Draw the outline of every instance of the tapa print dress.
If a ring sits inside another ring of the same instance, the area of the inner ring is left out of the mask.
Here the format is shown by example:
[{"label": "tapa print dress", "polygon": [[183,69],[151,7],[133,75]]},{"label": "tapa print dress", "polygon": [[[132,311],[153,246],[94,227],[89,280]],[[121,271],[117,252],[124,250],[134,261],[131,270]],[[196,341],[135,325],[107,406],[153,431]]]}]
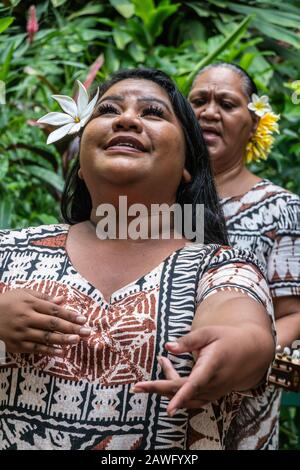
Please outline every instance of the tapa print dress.
[{"label": "tapa print dress", "polygon": [[[219,290],[233,289],[244,293],[264,305],[272,317],[272,308],[268,287],[253,255],[217,245],[191,244],[174,252],[147,274],[113,293],[108,303],[98,290],[76,271],[69,258],[65,248],[69,225],[52,225],[20,230],[1,232],[0,267],[0,292],[21,288],[33,289],[51,296],[64,295],[64,306],[86,316],[88,326],[92,328],[91,336],[75,345],[63,346],[64,354],[62,358],[39,354],[7,354],[6,364],[0,365],[0,449],[108,449],[168,449],[223,448],[234,417],[239,414],[241,395],[233,393],[201,410],[202,417],[194,426],[190,426],[193,416],[185,410],[180,410],[171,418],[165,413],[169,401],[154,394],[133,394],[131,388],[138,381],[164,378],[157,360],[157,355],[167,355],[163,344],[177,339],[190,331],[197,304]],[[190,373],[193,363],[191,354],[176,356],[168,355],[179,374],[184,377]]]},{"label": "tapa print dress", "polygon": [[[300,295],[300,198],[265,179],[255,184],[253,188],[241,196],[225,198],[221,200],[226,222],[230,244],[234,247],[251,250],[258,258],[265,268],[272,297]],[[256,399],[251,398],[243,400],[240,413],[227,436],[227,447],[231,449],[251,449],[274,450],[278,448],[279,423],[279,411],[282,392],[269,386],[263,395]]]}]

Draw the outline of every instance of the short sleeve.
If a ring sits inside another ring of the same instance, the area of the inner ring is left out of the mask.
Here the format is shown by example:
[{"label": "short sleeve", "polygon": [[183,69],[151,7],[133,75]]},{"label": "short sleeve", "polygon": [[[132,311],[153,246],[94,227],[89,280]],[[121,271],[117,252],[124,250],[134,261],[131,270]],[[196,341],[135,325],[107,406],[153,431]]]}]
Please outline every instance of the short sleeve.
[{"label": "short sleeve", "polygon": [[219,247],[215,252],[212,257],[198,284],[197,299],[197,303],[199,303],[209,296],[217,292],[226,290],[240,292],[247,295],[262,304],[271,318],[274,328],[274,317],[273,306],[267,282],[262,271],[262,266],[253,253],[247,250],[240,250],[227,247]]},{"label": "short sleeve", "polygon": [[272,297],[278,297],[296,295],[300,295],[300,199],[293,195],[293,198],[287,202],[286,206],[282,211],[278,223],[278,227],[274,244],[268,260],[268,277],[269,285]]}]

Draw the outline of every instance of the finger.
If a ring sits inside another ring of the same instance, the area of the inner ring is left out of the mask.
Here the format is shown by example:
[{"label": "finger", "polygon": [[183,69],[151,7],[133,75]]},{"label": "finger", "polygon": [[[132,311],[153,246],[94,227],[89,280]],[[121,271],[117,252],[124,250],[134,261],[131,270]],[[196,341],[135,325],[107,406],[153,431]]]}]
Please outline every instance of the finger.
[{"label": "finger", "polygon": [[[211,401],[206,400],[202,399],[204,400],[198,399],[200,400],[190,400],[182,404],[182,408],[187,409],[198,409],[203,407],[209,404]],[[173,413],[174,415],[174,412]]]},{"label": "finger", "polygon": [[86,321],[86,318],[78,313],[78,311],[70,309],[67,309],[53,302],[42,300],[36,299],[33,304],[33,308],[37,311],[46,315],[49,315],[61,318],[68,321],[76,323],[79,317]]},{"label": "finger", "polygon": [[73,334],[83,336],[89,336],[92,331],[91,327],[78,325],[62,319],[58,317],[43,314],[39,313],[36,313],[31,317],[29,326],[37,330],[43,330],[51,332],[55,332],[67,334]]},{"label": "finger", "polygon": [[139,382],[134,385],[132,389],[133,393],[154,393],[165,396],[173,396],[180,388],[183,384],[185,379],[180,379],[176,381],[166,380],[160,380],[143,382]]},{"label": "finger", "polygon": [[77,344],[80,340],[80,335],[66,335],[58,333],[53,333],[49,331],[35,330],[29,330],[26,340],[35,343],[39,344],[43,344],[47,346],[58,345],[70,345]]},{"label": "finger", "polygon": [[54,356],[58,356],[62,357],[64,355],[64,351],[61,349],[56,347],[40,344],[29,342],[24,342],[23,345],[22,351],[27,352],[25,353],[41,354]]},{"label": "finger", "polygon": [[212,342],[216,339],[215,333],[213,327],[203,327],[195,329],[195,331],[191,332],[174,342],[167,342],[164,347],[169,351],[175,354],[180,354],[186,352],[191,352],[202,348],[206,346]]},{"label": "finger", "polygon": [[23,289],[25,290],[31,295],[36,298],[38,299],[56,303],[56,304],[60,304],[65,300],[65,296],[63,295],[55,296],[53,297],[35,290],[29,289]]},{"label": "finger", "polygon": [[198,399],[200,394],[207,393],[207,388],[211,381],[214,374],[213,365],[211,361],[207,360],[203,360],[199,363],[196,363],[190,375],[186,381],[182,386],[177,392],[170,402],[168,406],[168,412],[171,412],[176,409],[183,407],[183,403],[187,402],[189,400]]},{"label": "finger", "polygon": [[159,363],[161,366],[166,379],[172,380],[176,380],[181,378],[174,368],[171,362],[168,358],[161,356],[157,358]]}]

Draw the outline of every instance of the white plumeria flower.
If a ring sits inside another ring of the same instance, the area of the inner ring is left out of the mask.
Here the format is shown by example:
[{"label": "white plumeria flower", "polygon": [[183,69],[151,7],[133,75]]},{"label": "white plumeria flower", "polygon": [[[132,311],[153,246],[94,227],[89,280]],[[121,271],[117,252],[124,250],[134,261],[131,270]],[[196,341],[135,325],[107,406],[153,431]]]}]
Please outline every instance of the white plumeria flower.
[{"label": "white plumeria flower", "polygon": [[251,98],[252,100],[248,105],[248,109],[252,111],[257,115],[260,117],[264,116],[267,112],[271,111],[271,107],[269,103],[269,99],[268,96],[264,95],[260,97],[256,94],[252,94]]},{"label": "white plumeria flower", "polygon": [[89,103],[89,97],[87,91],[81,82],[77,79],[77,83],[79,88],[77,103],[71,98],[65,95],[51,95],[59,104],[65,113],[57,112],[51,112],[40,118],[37,122],[61,127],[50,133],[47,140],[47,144],[50,144],[59,140],[69,134],[75,134],[84,126],[93,113],[99,94],[99,88],[94,98]]}]

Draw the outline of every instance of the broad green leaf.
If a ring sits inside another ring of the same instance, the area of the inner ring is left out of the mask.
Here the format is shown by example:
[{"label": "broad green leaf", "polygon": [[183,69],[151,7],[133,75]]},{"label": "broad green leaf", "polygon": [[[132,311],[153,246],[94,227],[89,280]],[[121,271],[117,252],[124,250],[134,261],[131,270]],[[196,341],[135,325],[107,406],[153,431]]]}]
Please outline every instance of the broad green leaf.
[{"label": "broad green leaf", "polygon": [[0,80],[5,81],[6,81],[10,66],[13,55],[14,50],[15,46],[13,42],[9,48],[5,50],[2,59],[1,57],[0,72]]},{"label": "broad green leaf", "polygon": [[2,196],[0,196],[0,228],[3,229],[7,229],[11,227],[11,218],[12,214],[13,204],[11,200]]},{"label": "broad green leaf", "polygon": [[108,69],[109,73],[111,73],[117,71],[120,65],[120,62],[118,57],[113,47],[110,46],[106,48],[105,55],[105,65]]},{"label": "broad green leaf", "polygon": [[145,24],[147,24],[148,18],[152,15],[155,10],[155,5],[153,0],[131,0],[131,1],[135,8],[135,15],[141,18]]},{"label": "broad green leaf", "polygon": [[64,2],[65,4],[67,0],[51,0],[52,5],[55,7],[55,8],[60,6],[64,4]]},{"label": "broad green leaf", "polygon": [[118,49],[123,50],[128,43],[132,41],[132,36],[130,35],[126,32],[119,29],[114,29],[113,32],[113,37],[116,45]]},{"label": "broad green leaf", "polygon": [[47,225],[56,224],[58,222],[57,218],[51,215],[42,213],[43,214],[38,214],[37,216],[41,223]]},{"label": "broad green leaf", "polygon": [[228,6],[230,8],[234,11],[245,14],[256,15],[256,19],[259,19],[267,24],[275,24],[286,27],[295,28],[299,27],[300,16],[295,14],[287,13],[282,9],[280,10],[261,8],[256,8],[251,6],[241,5],[234,3],[229,3]]},{"label": "broad green leaf", "polygon": [[172,15],[177,11],[180,5],[179,3],[169,6],[160,6],[150,14],[145,24],[150,34],[153,39],[152,43],[154,42],[154,38],[158,37],[162,33],[163,27],[164,22]]},{"label": "broad green leaf", "polygon": [[201,5],[199,4],[188,2],[187,1],[186,5],[193,9],[200,17],[209,17],[211,14],[211,12],[209,8],[205,8],[201,3]]},{"label": "broad green leaf", "polygon": [[4,32],[11,24],[13,22],[14,18],[12,17],[8,17],[0,19],[0,33]]},{"label": "broad green leaf", "polygon": [[95,4],[96,5],[89,5],[89,4],[82,8],[82,9],[71,14],[68,18],[69,22],[70,21],[76,18],[89,15],[97,15],[103,12],[104,8],[104,6]]},{"label": "broad green leaf", "polygon": [[0,182],[3,181],[3,180],[7,173],[9,168],[9,161],[7,157],[1,154],[0,155]]},{"label": "broad green leaf", "polygon": [[194,78],[197,74],[199,70],[207,65],[217,58],[224,50],[235,43],[246,31],[253,17],[247,16],[228,37],[223,40],[221,44],[214,49],[210,54],[197,63],[195,65],[193,72],[190,73],[186,80],[185,86],[184,87],[183,92],[187,93],[191,85]]},{"label": "broad green leaf", "polygon": [[261,32],[270,37],[279,41],[282,41],[292,45],[293,46],[298,49],[300,49],[300,36],[297,34],[285,28],[263,22],[264,21],[253,20],[253,26],[257,27]]},{"label": "broad green leaf", "polygon": [[127,19],[132,17],[133,16],[135,12],[135,8],[133,3],[129,0],[109,0],[110,4],[125,18]]}]

